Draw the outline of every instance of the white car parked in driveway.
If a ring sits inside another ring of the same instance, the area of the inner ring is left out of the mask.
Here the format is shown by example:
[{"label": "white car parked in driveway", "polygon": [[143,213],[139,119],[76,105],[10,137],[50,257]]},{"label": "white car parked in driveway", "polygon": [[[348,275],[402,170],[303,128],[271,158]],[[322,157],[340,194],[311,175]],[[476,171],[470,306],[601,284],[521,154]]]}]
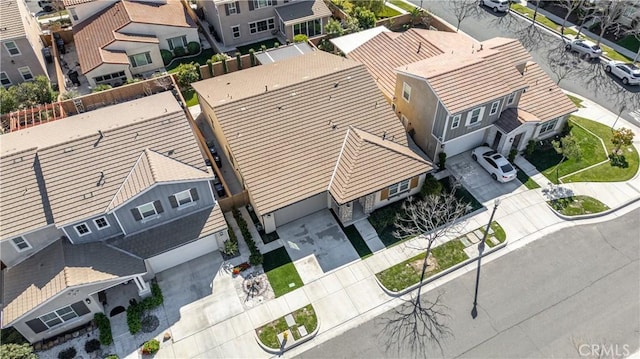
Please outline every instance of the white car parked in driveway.
[{"label": "white car parked in driveway", "polygon": [[581,56],[584,56],[589,59],[594,59],[599,58],[602,54],[602,50],[599,46],[592,42],[588,40],[578,39],[574,39],[565,44],[565,49],[569,51],[576,52]]},{"label": "white car parked in driveway", "polygon": [[625,63],[620,61],[612,60],[605,64],[605,71],[610,73],[621,79],[622,82],[626,85],[640,85],[640,67],[639,67],[632,63]]},{"label": "white car parked in driveway", "polygon": [[509,1],[507,0],[481,0],[482,5],[492,9],[495,12],[507,12],[509,8]]},{"label": "white car parked in driveway", "polygon": [[491,148],[486,146],[482,146],[472,150],[472,158],[480,164],[484,169],[490,173],[492,178],[500,182],[505,183],[515,179],[517,174],[516,169],[509,163],[505,157]]}]

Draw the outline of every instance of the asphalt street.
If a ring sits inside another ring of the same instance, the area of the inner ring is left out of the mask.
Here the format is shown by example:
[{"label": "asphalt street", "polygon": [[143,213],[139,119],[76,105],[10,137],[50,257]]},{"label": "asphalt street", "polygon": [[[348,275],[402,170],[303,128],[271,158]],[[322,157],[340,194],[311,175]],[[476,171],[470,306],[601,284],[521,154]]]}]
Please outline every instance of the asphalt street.
[{"label": "asphalt street", "polygon": [[[564,54],[564,44],[559,37],[551,35],[543,30],[531,31],[527,29],[531,23],[513,15],[495,14],[489,9],[480,6],[477,11],[463,19],[460,24],[460,29],[476,39],[482,41],[495,37],[519,38],[530,52],[535,61],[556,81],[561,77],[560,86],[564,89],[578,94],[595,102],[635,124],[640,126],[640,86],[625,86],[617,79],[606,73],[603,66],[599,63],[582,60],[573,55],[568,59],[559,60]],[[450,1],[409,0],[413,3],[426,9],[455,26],[457,20]],[[552,71],[550,65],[559,61],[567,64],[560,70]]]},{"label": "asphalt street", "polygon": [[473,320],[471,314],[476,273],[469,272],[428,293],[426,298],[432,302],[440,294],[440,303],[448,307],[445,324],[452,334],[440,339],[442,351],[431,341],[426,350],[412,351],[405,341],[390,344],[384,330],[395,315],[389,312],[303,353],[304,358],[456,357],[471,358],[596,358],[619,358],[639,350],[640,344],[640,240],[637,226],[640,210],[635,210],[612,221],[577,226],[561,230],[538,240],[482,266],[479,290],[479,315]]}]

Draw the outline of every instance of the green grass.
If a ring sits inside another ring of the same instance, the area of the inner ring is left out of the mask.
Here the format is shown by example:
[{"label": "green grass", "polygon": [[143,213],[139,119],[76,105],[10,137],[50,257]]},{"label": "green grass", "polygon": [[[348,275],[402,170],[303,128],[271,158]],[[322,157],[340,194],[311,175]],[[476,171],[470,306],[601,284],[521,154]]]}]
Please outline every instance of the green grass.
[{"label": "green grass", "polygon": [[281,333],[287,330],[288,328],[286,321],[283,316],[278,319],[265,325],[260,328],[256,329],[258,336],[262,343],[268,347],[277,349],[281,347],[280,346],[277,336],[277,334]]},{"label": "green grass", "polygon": [[[274,291],[276,298],[303,286],[302,281],[285,248],[281,247],[273,251],[264,254],[263,268]],[[288,286],[290,283],[294,283],[293,287]]]},{"label": "green grass", "polygon": [[183,57],[176,59],[168,66],[166,66],[166,70],[170,73],[174,72],[179,65],[183,63],[190,63],[194,62],[200,65],[206,65],[207,60],[211,59],[211,57],[216,53],[211,49],[202,50],[200,54],[192,57]]},{"label": "green grass", "polygon": [[48,19],[52,19],[56,17],[60,17],[66,15],[68,15],[68,11],[66,10],[61,10],[61,11],[48,14],[38,17],[38,20]]},{"label": "green grass", "polygon": [[[625,181],[631,179],[638,171],[640,161],[638,152],[634,146],[629,146],[623,149],[624,153],[624,158],[629,166],[625,168],[614,166],[610,163],[605,163],[580,173],[568,177],[562,180],[565,182],[612,182]],[[607,153],[612,153],[615,147],[611,141],[612,135],[611,128],[597,122],[576,116],[572,116],[572,120],[591,131],[602,139],[607,149]]]},{"label": "green grass", "polygon": [[397,0],[388,0],[388,2],[408,12],[411,12],[417,6],[414,6],[403,1]]},{"label": "green grass", "polygon": [[387,6],[384,6],[383,8],[376,16],[378,19],[394,17],[395,16],[401,15],[402,14],[398,11],[394,9]]},{"label": "green grass", "polygon": [[304,326],[307,332],[310,333],[316,329],[317,325],[317,316],[311,304],[306,306],[294,312],[293,315],[296,325],[292,329],[292,333],[295,339],[297,340],[301,338],[301,336],[298,330],[298,326]]},{"label": "green grass", "polygon": [[540,188],[540,185],[538,184],[526,174],[523,170],[516,166],[517,170],[517,179],[524,185],[529,189],[533,189]]},{"label": "green grass", "polygon": [[[491,224],[491,228],[493,231],[493,236],[501,243],[503,243],[506,239],[506,234],[504,230],[500,225],[498,222],[494,221]],[[485,244],[489,247],[494,247],[495,245],[490,240],[486,240]],[[485,227],[480,228],[480,229],[484,234],[485,232]]]},{"label": "green grass", "polygon": [[[415,269],[409,264],[418,260],[423,261],[425,257],[426,253],[422,253],[400,263],[376,274],[379,281],[388,289],[394,291],[400,291],[417,283],[420,281],[420,271]],[[468,257],[464,251],[464,246],[460,240],[455,239],[433,249],[432,253],[435,258],[438,266],[433,270],[425,274],[425,278],[429,277],[451,267],[468,259]],[[418,268],[422,267],[422,261]]]},{"label": "green grass", "polygon": [[640,47],[640,40],[635,37],[636,36],[630,35],[628,35],[616,42],[619,45],[635,53],[637,53]]},{"label": "green grass", "polygon": [[580,108],[584,108],[584,105],[582,105],[583,100],[574,96],[570,95],[567,94],[567,95],[571,101],[575,104],[576,107]]},{"label": "green grass", "polygon": [[564,215],[571,216],[589,214],[602,212],[610,208],[596,199],[588,196],[581,196],[579,195],[571,197],[558,199],[546,202],[554,209]]},{"label": "green grass", "polygon": [[199,103],[197,95],[194,89],[190,88],[182,92],[182,96],[183,96],[186,103],[186,106],[189,107],[197,105]]},{"label": "green grass", "polygon": [[255,52],[261,51],[261,45],[265,45],[267,49],[270,49],[274,47],[276,42],[280,41],[276,38],[266,40],[246,45],[237,47],[237,51],[241,53],[242,55],[247,54],[248,54],[250,49],[254,49]]},{"label": "green grass", "polygon": [[[284,316],[255,329],[258,337],[263,344],[271,348],[278,349],[280,348],[280,344],[278,340],[277,335],[289,329]],[[290,329],[295,340],[301,339],[298,329],[299,326],[304,326],[309,334],[317,328],[317,317],[314,308],[310,304],[291,313],[296,324]]]},{"label": "green grass", "polygon": [[573,125],[573,122],[577,117],[571,115],[569,121],[572,126],[571,133],[576,139],[581,149],[581,156],[580,160],[566,159],[558,166],[562,158],[553,148],[537,148],[531,156],[526,157],[535,167],[553,183],[558,183],[556,177],[562,177],[607,159],[607,156],[598,137],[591,134],[581,127]]},{"label": "green grass", "polygon": [[370,249],[353,224],[349,226],[343,228],[343,231],[357,252],[359,256],[363,259],[373,254]]}]

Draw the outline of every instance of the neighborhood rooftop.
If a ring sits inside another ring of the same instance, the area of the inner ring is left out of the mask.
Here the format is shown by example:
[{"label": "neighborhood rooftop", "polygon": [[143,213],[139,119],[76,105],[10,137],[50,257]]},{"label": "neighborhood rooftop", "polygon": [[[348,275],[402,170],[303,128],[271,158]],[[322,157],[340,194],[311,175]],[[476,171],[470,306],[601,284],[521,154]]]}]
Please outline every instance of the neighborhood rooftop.
[{"label": "neighborhood rooftop", "polygon": [[298,23],[305,21],[316,19],[319,17],[323,17],[332,16],[331,12],[322,0],[308,0],[306,1],[296,1],[275,8],[275,11],[285,24],[288,24],[293,22]]},{"label": "neighborhood rooftop", "polygon": [[30,16],[27,14],[22,14],[17,0],[0,0],[0,39],[2,41],[20,37],[25,35],[25,29],[22,20],[24,16]]}]

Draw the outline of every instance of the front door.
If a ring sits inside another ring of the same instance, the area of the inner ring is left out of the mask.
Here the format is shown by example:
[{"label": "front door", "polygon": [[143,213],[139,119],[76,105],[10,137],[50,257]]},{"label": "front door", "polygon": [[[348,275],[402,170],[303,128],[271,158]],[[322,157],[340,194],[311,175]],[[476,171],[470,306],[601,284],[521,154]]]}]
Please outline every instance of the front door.
[{"label": "front door", "polygon": [[494,150],[497,150],[499,144],[502,137],[502,133],[499,131],[497,131],[493,142],[492,147]]},{"label": "front door", "polygon": [[513,142],[512,149],[518,150],[520,142],[522,138],[523,134],[521,133],[517,135],[516,135]]}]

